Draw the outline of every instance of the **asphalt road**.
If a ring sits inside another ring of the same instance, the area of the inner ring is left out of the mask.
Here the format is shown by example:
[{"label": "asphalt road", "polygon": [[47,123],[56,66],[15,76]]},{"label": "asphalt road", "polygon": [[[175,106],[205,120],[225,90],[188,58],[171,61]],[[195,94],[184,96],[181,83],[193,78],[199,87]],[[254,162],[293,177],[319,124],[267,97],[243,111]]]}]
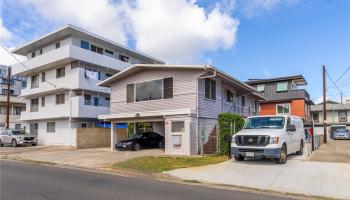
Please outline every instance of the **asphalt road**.
[{"label": "asphalt road", "polygon": [[228,199],[232,200],[236,199],[243,200],[247,199],[262,200],[272,200],[283,199],[282,197],[272,196],[247,192],[217,189],[204,187],[173,183],[147,179],[143,178],[127,177],[97,173],[51,166],[47,166],[33,165],[28,163],[0,160],[0,200],[18,200],[20,199],[33,200],[64,199],[68,200],[72,199],[77,200],[93,200],[116,199],[121,200],[125,199],[130,200],[136,200],[141,199],[146,200],[157,199],[168,200],[178,199],[187,200],[193,199],[204,200],[223,200]]}]

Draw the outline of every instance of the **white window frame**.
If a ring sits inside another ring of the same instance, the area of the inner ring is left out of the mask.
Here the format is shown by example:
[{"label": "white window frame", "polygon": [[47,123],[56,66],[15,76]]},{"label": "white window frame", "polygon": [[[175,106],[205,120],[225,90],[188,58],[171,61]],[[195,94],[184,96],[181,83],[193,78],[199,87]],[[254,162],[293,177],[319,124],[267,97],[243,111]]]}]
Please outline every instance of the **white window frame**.
[{"label": "white window frame", "polygon": [[[259,84],[256,86],[256,90],[259,92],[264,92],[265,90],[265,84]],[[262,91],[261,88],[259,91],[259,86],[262,87]]]},{"label": "white window frame", "polygon": [[[48,133],[52,133],[56,132],[56,122],[52,121],[50,121],[48,122],[47,123],[47,128],[46,132]],[[52,125],[53,123],[53,130],[50,129],[49,131],[49,123]]]},{"label": "white window frame", "polygon": [[[289,82],[287,81],[280,81],[282,82],[277,82],[276,85],[276,92],[287,92],[288,90]],[[287,84],[287,88],[284,90],[278,90],[278,84],[283,84],[286,83]]]},{"label": "white window frame", "polygon": [[[281,104],[276,104],[276,115],[284,115],[291,114],[291,104],[289,103],[279,103]],[[278,106],[286,106],[284,105],[288,105],[289,109],[289,112],[287,113],[278,113]]]}]

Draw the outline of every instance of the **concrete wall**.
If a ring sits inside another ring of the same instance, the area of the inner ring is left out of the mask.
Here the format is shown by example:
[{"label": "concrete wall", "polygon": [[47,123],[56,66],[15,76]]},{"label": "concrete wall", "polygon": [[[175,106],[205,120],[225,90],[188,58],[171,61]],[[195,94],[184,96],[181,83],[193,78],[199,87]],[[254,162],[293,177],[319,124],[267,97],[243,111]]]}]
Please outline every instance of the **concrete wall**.
[{"label": "concrete wall", "polygon": [[75,133],[76,139],[76,148],[79,149],[91,148],[106,147],[110,147],[110,141],[111,137],[110,133],[110,129],[102,128],[76,128],[76,135]]}]

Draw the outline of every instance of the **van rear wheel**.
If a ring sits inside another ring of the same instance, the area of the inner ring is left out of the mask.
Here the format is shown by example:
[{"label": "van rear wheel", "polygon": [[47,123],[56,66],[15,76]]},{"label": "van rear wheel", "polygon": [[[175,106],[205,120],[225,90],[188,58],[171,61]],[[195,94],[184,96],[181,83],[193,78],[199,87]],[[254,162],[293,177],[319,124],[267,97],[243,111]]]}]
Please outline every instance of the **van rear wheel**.
[{"label": "van rear wheel", "polygon": [[287,148],[286,144],[283,144],[283,145],[280,152],[280,157],[275,159],[275,162],[278,164],[285,164],[287,161],[287,154],[288,156],[287,152]]},{"label": "van rear wheel", "polygon": [[233,157],[235,158],[234,159],[237,161],[242,161],[246,158],[244,156],[238,155]]},{"label": "van rear wheel", "polygon": [[304,145],[303,141],[301,141],[300,146],[299,152],[298,150],[296,153],[298,155],[303,155],[303,151]]}]

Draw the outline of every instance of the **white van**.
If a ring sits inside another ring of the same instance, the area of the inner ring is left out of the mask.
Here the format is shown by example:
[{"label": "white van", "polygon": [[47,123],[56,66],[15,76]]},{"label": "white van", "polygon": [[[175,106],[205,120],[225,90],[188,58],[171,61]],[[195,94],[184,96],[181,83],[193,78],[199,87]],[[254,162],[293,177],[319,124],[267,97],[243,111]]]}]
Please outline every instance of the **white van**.
[{"label": "white van", "polygon": [[302,156],[303,152],[304,140],[305,133],[302,118],[295,116],[288,115],[284,116],[256,116],[247,118],[243,130],[232,136],[231,147],[231,152],[233,155],[235,160],[242,161],[247,157],[256,158],[273,158],[277,163],[282,164],[287,163],[287,155],[295,153]]}]

